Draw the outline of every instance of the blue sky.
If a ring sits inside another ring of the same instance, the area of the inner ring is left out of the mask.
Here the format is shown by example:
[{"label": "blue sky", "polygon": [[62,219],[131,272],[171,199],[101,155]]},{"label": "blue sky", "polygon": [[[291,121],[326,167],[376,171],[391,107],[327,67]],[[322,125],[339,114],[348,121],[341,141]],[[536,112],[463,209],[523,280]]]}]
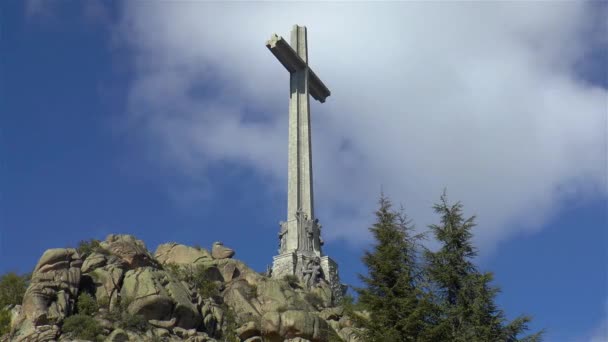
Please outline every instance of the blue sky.
[{"label": "blue sky", "polygon": [[467,214],[478,214],[476,237],[481,268],[494,271],[502,292],[498,300],[511,317],[523,312],[534,316],[533,329],[548,328],[547,341],[607,341],[608,275],[606,108],[608,47],[605,4],[464,3],[447,5],[395,4],[317,4],[306,7],[271,5],[129,2],[120,5],[91,0],[86,2],[8,1],[0,5],[0,271],[29,272],[45,248],[75,246],[80,239],[103,238],[110,233],[133,233],[154,250],[159,243],[172,241],[208,247],[218,239],[237,250],[237,258],[262,271],[276,253],[278,221],[285,219],[287,144],[287,73],[263,45],[273,32],[287,37],[293,23],[308,25],[310,63],[333,93],[325,104],[312,103],[316,210],[324,227],[327,253],[339,262],[343,281],[356,285],[361,253],[369,241],[367,231],[381,186],[396,203],[403,203],[419,230],[436,221],[429,208],[446,186],[451,198],[463,200]]}]

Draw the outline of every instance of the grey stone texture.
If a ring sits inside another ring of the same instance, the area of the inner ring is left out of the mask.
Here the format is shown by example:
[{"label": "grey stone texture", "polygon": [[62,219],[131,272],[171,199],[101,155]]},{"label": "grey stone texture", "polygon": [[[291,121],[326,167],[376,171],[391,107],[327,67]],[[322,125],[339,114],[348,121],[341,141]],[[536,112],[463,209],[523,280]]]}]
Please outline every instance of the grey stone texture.
[{"label": "grey stone texture", "polygon": [[[11,333],[0,337],[0,342],[17,341],[78,341],[61,330],[61,321],[74,313],[76,295],[82,291],[90,292],[100,308],[93,316],[103,330],[101,334],[106,341],[149,341],[161,338],[165,341],[212,342],[223,341],[229,328],[243,341],[283,342],[288,341],[327,341],[332,330],[347,342],[357,341],[350,318],[342,309],[332,304],[332,289],[325,279],[314,275],[320,273],[331,273],[333,266],[329,258],[312,256],[308,253],[291,253],[284,264],[293,269],[317,270],[309,274],[309,287],[302,281],[275,279],[259,274],[237,259],[212,259],[210,251],[173,243],[160,245],[153,257],[145,248],[143,242],[131,236],[111,235],[92,252],[80,254],[74,249],[50,249],[40,258],[22,304],[11,309]],[[144,332],[123,327],[119,322],[126,313],[141,315],[149,323]],[[183,276],[203,269],[205,282],[217,284],[216,294],[200,291],[201,277],[191,278]]]},{"label": "grey stone texture", "polygon": [[211,256],[212,254],[213,259],[224,259],[231,258],[234,256],[235,252],[234,250],[225,246],[224,246],[222,242],[218,241],[213,244],[212,249]]},{"label": "grey stone texture", "polygon": [[308,64],[307,35],[306,27],[294,25],[291,34],[291,45],[275,34],[271,37],[266,46],[290,73],[289,128],[288,139],[288,193],[287,220],[280,223],[279,240],[279,254],[273,258],[272,277],[281,278],[287,275],[295,275],[304,280],[308,287],[317,283],[315,275],[320,272],[310,265],[311,261],[322,258],[319,262],[322,271],[320,277],[329,283],[334,293],[334,297],[337,301],[344,294],[344,288],[339,280],[337,264],[327,256],[323,256],[322,251],[321,225],[314,215],[314,208],[310,108],[309,95],[322,103],[331,94],[328,89],[312,70]]},{"label": "grey stone texture", "polygon": [[[280,242],[280,254],[289,251],[314,251],[318,257],[321,253],[319,236],[320,226],[314,217],[311,141],[310,116],[310,107],[309,100],[311,79],[307,53],[307,32],[305,27],[295,25],[291,33],[291,46],[285,42],[282,38],[275,35],[267,42],[267,46],[290,73],[289,128],[288,159],[288,201],[287,220],[281,224]],[[326,88],[317,77],[319,87]],[[328,89],[321,100],[330,95]]]}]

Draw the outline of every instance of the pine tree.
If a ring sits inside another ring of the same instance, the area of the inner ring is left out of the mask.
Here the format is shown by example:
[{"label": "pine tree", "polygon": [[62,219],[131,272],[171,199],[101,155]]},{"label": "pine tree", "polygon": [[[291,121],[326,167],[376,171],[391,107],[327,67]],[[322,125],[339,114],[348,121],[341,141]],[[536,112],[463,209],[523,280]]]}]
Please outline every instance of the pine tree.
[{"label": "pine tree", "polygon": [[421,303],[422,293],[417,287],[417,279],[420,272],[416,264],[416,246],[420,236],[412,235],[412,228],[403,211],[399,212],[393,211],[391,202],[382,194],[376,216],[377,221],[369,228],[375,239],[372,251],[366,251],[362,259],[368,270],[368,275],[359,275],[366,287],[356,289],[359,295],[359,304],[370,314],[368,319],[359,319],[359,323],[365,328],[364,341],[417,341],[419,336],[425,327],[425,316],[424,307]]},{"label": "pine tree", "polygon": [[462,212],[462,204],[459,202],[449,205],[444,191],[440,203],[434,205],[435,212],[442,216],[439,224],[430,227],[441,247],[437,252],[425,251],[425,257],[427,264],[426,271],[434,287],[433,293],[436,304],[440,311],[437,322],[433,327],[430,334],[434,339],[443,340],[469,342],[506,341],[510,342],[521,341],[540,341],[542,332],[521,338],[516,337],[528,329],[527,324],[531,318],[522,315],[507,325],[504,313],[495,303],[495,297],[500,289],[491,285],[493,274],[479,272],[472,261],[477,253],[471,242],[475,216],[465,219]]}]

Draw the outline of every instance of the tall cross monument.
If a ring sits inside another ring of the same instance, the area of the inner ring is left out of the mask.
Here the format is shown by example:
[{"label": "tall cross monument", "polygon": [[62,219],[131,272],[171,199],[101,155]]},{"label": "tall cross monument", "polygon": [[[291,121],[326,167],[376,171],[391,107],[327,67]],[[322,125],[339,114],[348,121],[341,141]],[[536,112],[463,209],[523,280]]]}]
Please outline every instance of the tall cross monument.
[{"label": "tall cross monument", "polygon": [[313,177],[311,142],[310,96],[322,103],[330,96],[330,91],[311,69],[308,63],[307,40],[307,27],[294,25],[291,34],[291,45],[275,33],[266,44],[268,48],[288,71],[290,75],[288,166],[288,200],[286,221],[280,223],[279,242],[279,253],[273,260],[272,276],[278,278],[288,275],[295,275],[311,286],[321,282],[329,284],[336,299],[342,296],[343,288],[339,281],[337,264],[330,258],[322,254],[321,226],[314,214]]}]

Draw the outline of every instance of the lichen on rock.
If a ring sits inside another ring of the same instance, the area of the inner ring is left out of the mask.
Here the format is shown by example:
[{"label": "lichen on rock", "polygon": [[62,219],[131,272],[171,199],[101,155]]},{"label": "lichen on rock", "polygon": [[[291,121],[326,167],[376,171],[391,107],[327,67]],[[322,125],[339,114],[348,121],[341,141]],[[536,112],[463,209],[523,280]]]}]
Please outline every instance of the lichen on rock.
[{"label": "lichen on rock", "polygon": [[[103,241],[99,242],[93,250],[81,255],[73,248],[49,249],[43,254],[35,268],[22,304],[13,309],[11,335],[2,337],[0,341],[57,341],[72,340],[62,330],[62,321],[77,313],[77,301],[80,293],[86,293],[97,302],[100,311],[93,313],[94,323],[102,333],[97,338],[109,341],[223,341],[227,339],[250,342],[263,341],[327,341],[329,336],[338,336],[346,342],[358,341],[356,329],[341,308],[332,306],[332,290],[323,284],[309,288],[300,283],[291,284],[284,280],[270,278],[253,270],[242,262],[232,258],[234,251],[216,243],[211,251],[175,243],[161,244],[153,255],[146,248],[143,242],[130,235],[110,235]],[[126,318],[133,322],[120,322]]]}]

